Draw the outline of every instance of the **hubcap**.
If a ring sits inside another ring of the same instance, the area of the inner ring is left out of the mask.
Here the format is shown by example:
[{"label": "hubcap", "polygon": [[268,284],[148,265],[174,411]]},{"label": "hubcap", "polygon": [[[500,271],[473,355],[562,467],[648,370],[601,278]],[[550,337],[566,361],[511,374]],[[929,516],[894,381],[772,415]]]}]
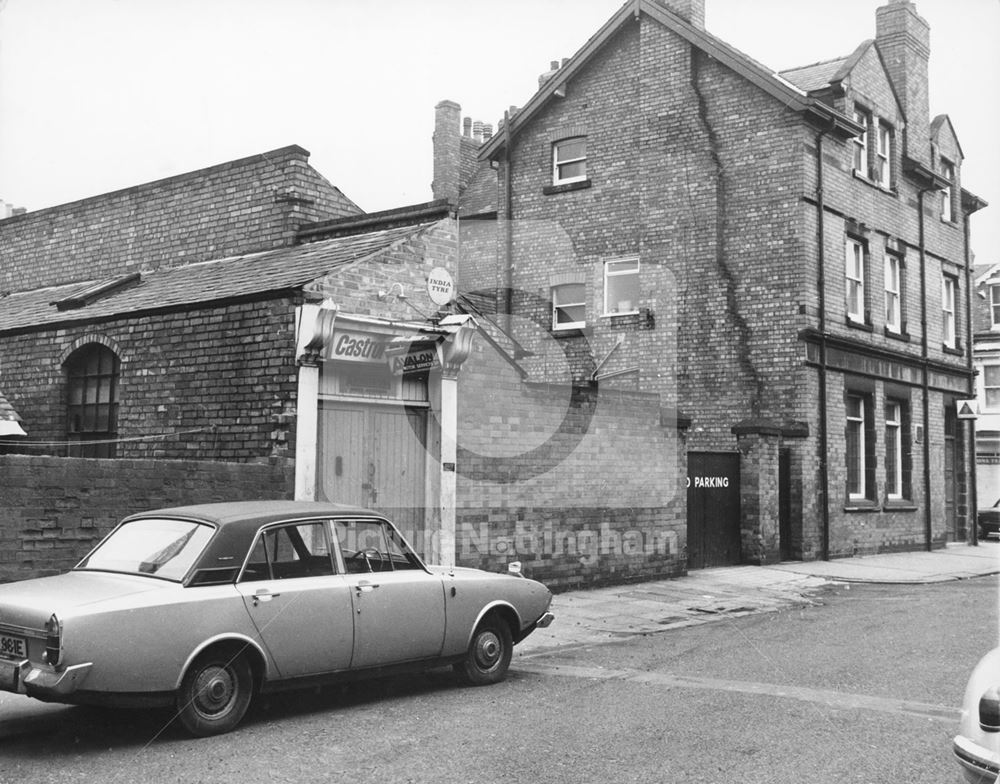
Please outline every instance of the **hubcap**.
[{"label": "hubcap", "polygon": [[217,666],[210,666],[200,673],[195,684],[195,705],[199,712],[205,715],[217,716],[230,708],[236,689],[236,683],[232,672],[225,667]]},{"label": "hubcap", "polygon": [[484,669],[489,669],[496,665],[501,658],[502,650],[502,645],[498,636],[493,631],[486,631],[477,638],[475,655],[477,664]]}]

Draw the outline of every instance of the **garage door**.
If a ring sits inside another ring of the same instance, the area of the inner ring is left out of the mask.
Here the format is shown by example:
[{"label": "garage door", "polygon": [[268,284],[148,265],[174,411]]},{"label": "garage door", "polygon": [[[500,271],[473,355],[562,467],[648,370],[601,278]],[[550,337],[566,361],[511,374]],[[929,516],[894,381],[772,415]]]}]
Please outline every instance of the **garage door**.
[{"label": "garage door", "polygon": [[688,569],[740,564],[741,560],[740,510],[740,462],[738,453],[720,452],[688,452],[687,504],[687,535]]}]

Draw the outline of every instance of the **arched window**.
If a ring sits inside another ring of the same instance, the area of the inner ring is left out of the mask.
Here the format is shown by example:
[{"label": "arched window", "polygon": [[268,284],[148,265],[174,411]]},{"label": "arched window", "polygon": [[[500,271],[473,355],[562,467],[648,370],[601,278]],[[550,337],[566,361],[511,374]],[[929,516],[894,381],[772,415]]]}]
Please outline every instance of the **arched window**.
[{"label": "arched window", "polygon": [[100,344],[94,343],[82,347],[74,352],[64,365],[67,376],[67,440],[71,442],[68,452],[69,456],[82,457],[115,458],[116,451],[118,398],[119,360],[113,351]]}]

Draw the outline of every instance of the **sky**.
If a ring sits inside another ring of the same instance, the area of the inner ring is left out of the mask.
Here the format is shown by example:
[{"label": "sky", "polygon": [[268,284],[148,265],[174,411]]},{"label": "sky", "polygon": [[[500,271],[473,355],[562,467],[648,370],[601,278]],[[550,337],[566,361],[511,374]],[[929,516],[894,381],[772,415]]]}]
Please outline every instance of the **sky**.
[{"label": "sky", "polygon": [[[0,201],[35,210],[298,143],[311,152],[310,164],[367,212],[430,200],[434,106],[444,98],[461,103],[464,115],[496,125],[508,106],[526,104],[550,61],[572,56],[620,6],[619,0],[506,0],[496,3],[459,0],[51,0],[0,0]],[[931,24],[930,115],[949,114],[966,155],[961,184],[993,205],[972,217],[972,245],[979,263],[1000,262],[1000,108],[1000,0],[916,0],[917,11]],[[775,71],[843,56],[874,35],[875,10],[884,0],[706,0],[706,29]]]}]

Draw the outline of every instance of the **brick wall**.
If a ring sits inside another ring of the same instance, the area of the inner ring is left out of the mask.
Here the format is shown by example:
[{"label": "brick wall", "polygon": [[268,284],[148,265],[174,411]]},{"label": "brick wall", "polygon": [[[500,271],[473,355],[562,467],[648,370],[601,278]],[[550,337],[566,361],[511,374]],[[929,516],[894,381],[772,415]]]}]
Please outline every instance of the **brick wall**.
[{"label": "brick wall", "polygon": [[148,509],[207,502],[291,497],[295,470],[287,460],[253,464],[207,463],[202,461],[106,460],[0,455],[0,583],[59,573],[73,567],[123,516]]},{"label": "brick wall", "polygon": [[80,280],[96,280],[149,269],[173,266],[292,244],[296,230],[301,223],[360,214],[360,209],[308,165],[308,152],[295,145],[252,157],[14,217],[0,221],[0,291],[21,291]]},{"label": "brick wall", "polygon": [[23,417],[29,445],[46,454],[65,454],[65,376],[62,365],[76,347],[95,341],[114,349],[121,361],[118,424],[118,457],[186,458],[240,462],[294,454],[293,441],[296,385],[294,303],[288,299],[238,303],[175,312],[111,319],[99,324],[78,324],[55,330],[0,336],[0,356],[18,357],[17,363],[3,363],[4,392]]}]

